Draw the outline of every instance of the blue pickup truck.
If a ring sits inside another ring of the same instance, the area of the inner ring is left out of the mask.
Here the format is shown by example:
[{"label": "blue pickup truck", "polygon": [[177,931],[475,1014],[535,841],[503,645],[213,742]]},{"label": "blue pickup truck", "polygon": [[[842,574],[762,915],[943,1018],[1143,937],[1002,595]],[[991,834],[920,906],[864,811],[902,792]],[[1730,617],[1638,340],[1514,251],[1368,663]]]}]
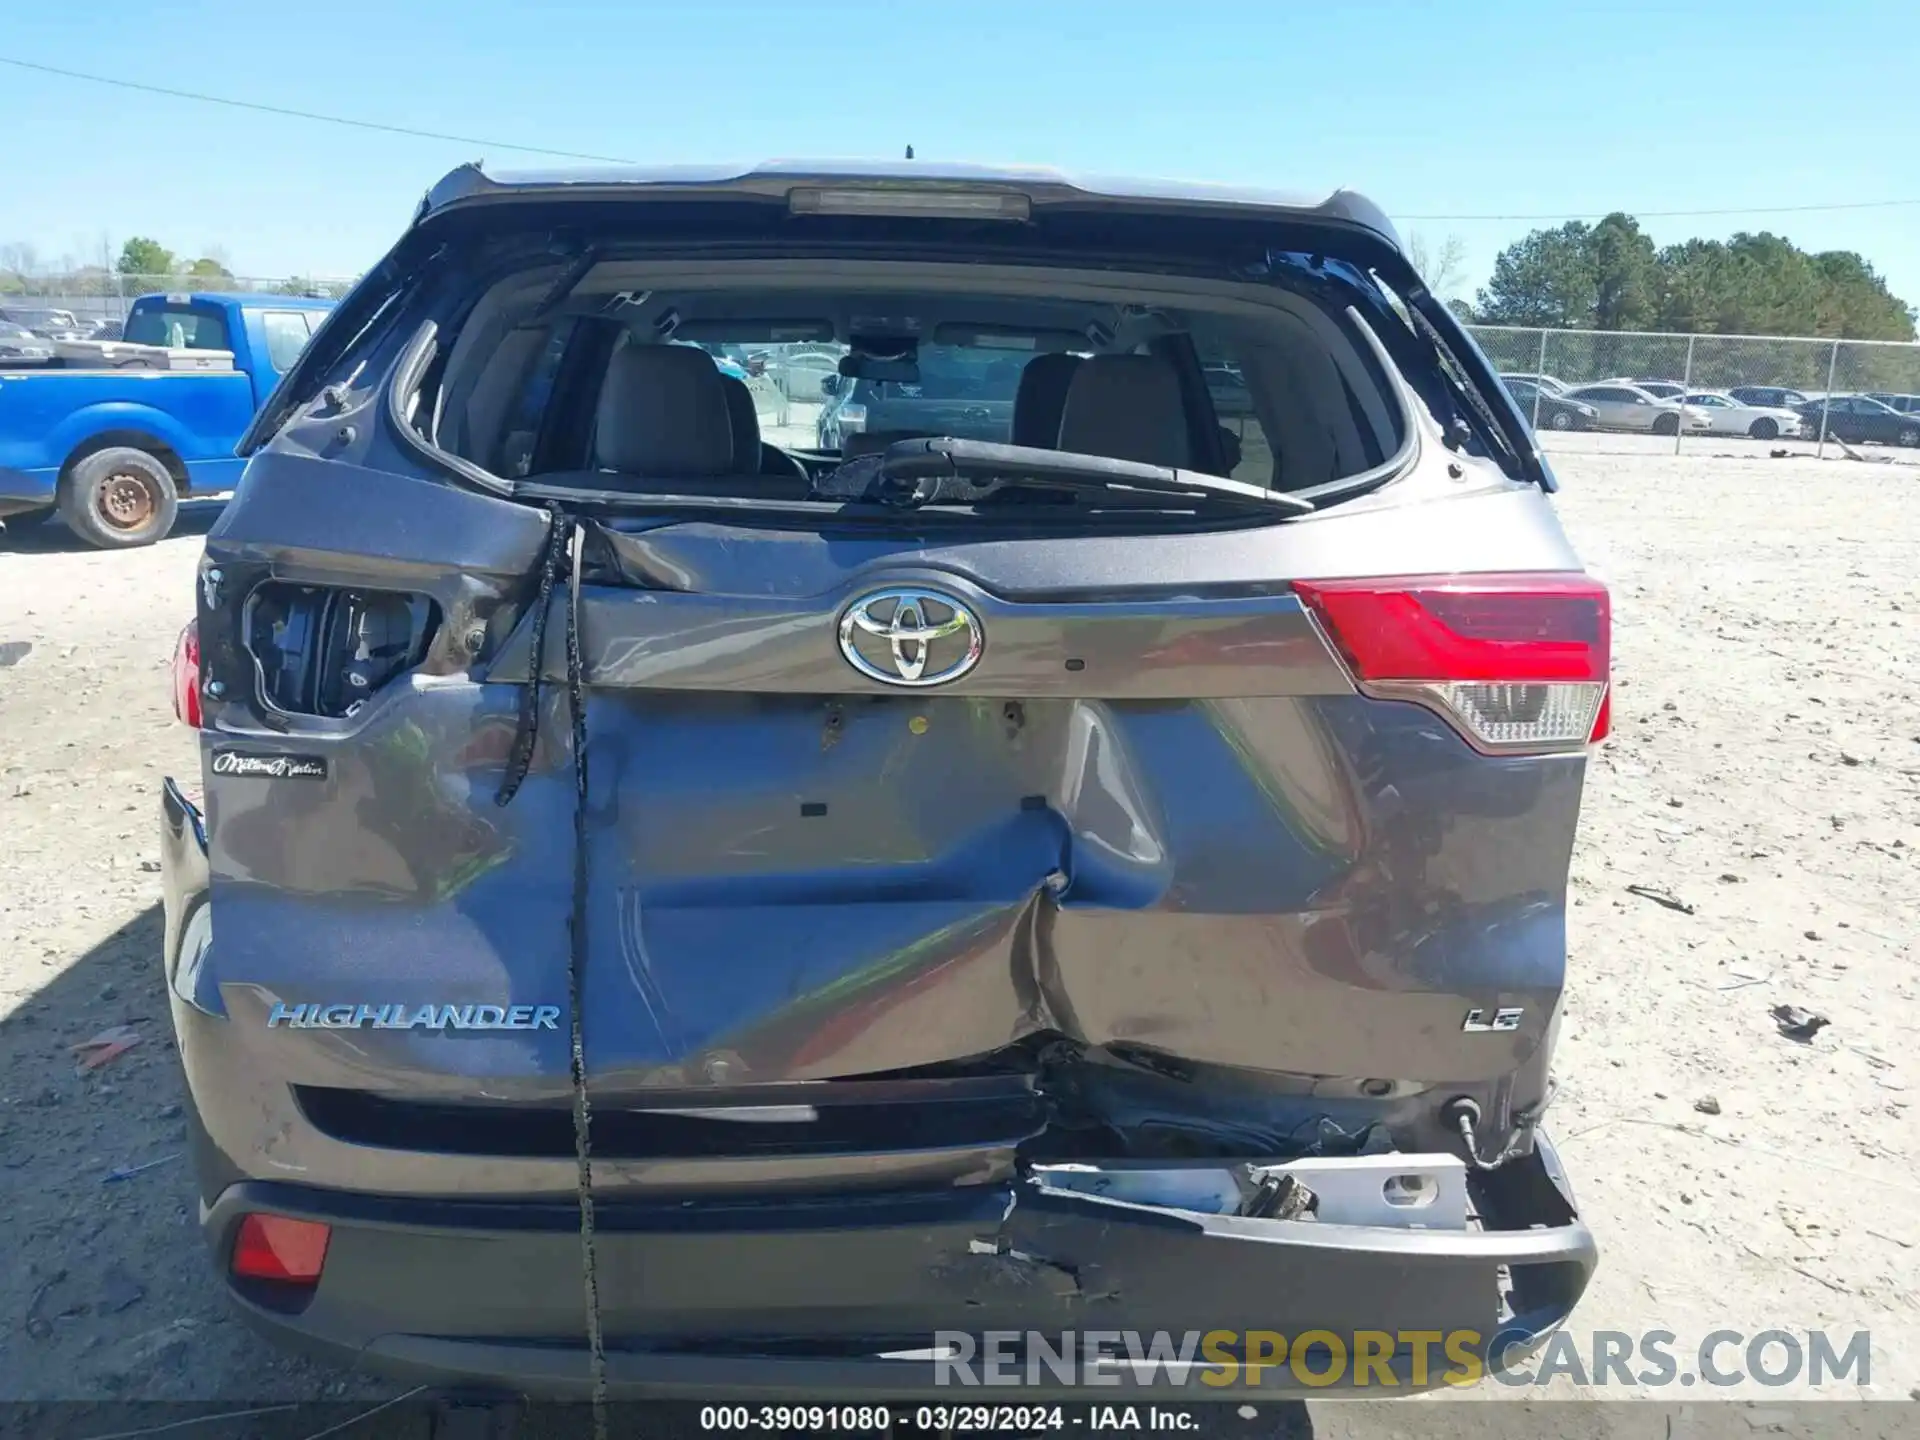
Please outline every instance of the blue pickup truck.
[{"label": "blue pickup truck", "polygon": [[152,544],[170,532],[180,496],[230,492],[244,463],[232,451],[249,422],[333,306],[332,300],[251,294],[146,295],[131,304],[123,335],[129,346],[148,347],[178,368],[58,368],[0,371],[0,523],[12,531],[57,513],[77,536],[104,549]]}]

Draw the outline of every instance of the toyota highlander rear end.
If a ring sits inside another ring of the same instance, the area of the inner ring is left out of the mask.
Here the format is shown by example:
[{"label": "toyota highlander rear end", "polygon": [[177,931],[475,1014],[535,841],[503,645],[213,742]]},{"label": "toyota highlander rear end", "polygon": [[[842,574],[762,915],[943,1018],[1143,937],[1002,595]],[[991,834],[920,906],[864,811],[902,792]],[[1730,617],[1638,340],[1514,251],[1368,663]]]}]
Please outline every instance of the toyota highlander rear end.
[{"label": "toyota highlander rear end", "polygon": [[[1522,1352],[1567,1317],[1595,1255],[1541,1125],[1565,970],[1566,883],[1587,750],[1607,729],[1609,600],[1567,545],[1528,429],[1478,350],[1412,273],[1384,216],[1344,191],[1319,202],[919,164],[493,178],[465,168],[441,182],[391,254],[336,311],[254,425],[245,480],[209,538],[176,674],[179,709],[202,733],[200,794],[168,784],[166,975],[196,1124],[205,1229],[223,1282],[249,1318],[288,1339],[391,1372],[549,1392],[931,1394],[960,1333],[1212,1332],[1391,1336],[1384,1360],[1400,1385],[1440,1384],[1419,1337],[1442,1334],[1477,1362]],[[842,453],[815,450],[818,379],[782,390],[782,356],[827,350],[842,375],[911,399],[927,375],[967,368],[991,430],[847,431]],[[712,360],[736,345],[767,359],[749,383]]]}]

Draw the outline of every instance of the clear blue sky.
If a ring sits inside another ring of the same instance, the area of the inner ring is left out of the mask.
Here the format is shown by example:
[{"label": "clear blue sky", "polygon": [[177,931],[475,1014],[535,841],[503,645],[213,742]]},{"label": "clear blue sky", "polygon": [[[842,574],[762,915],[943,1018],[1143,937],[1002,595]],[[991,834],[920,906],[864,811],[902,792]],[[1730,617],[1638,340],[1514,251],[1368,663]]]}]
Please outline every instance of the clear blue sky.
[{"label": "clear blue sky", "polygon": [[[1547,217],[1753,207],[1753,214],[1645,219],[1656,241],[1770,228],[1809,249],[1858,249],[1909,302],[1920,303],[1920,206],[1782,214],[1776,207],[1920,198],[1920,18],[1902,0],[1697,0],[1684,4],[1375,0],[1249,4],[1071,0],[852,3],[848,0],[546,0],[330,0],[323,4],[3,0],[0,55],[181,89],[498,141],[649,161],[917,153],[1289,187],[1355,186],[1434,245],[1457,233],[1468,246],[1468,287],[1483,282],[1497,249]],[[94,258],[136,233],[195,254],[216,246],[241,274],[354,274],[388,247],[429,182],[472,157],[502,168],[563,163],[536,155],[382,134],[127,91],[0,66],[8,134],[0,152],[0,242],[29,241],[46,257]]]}]

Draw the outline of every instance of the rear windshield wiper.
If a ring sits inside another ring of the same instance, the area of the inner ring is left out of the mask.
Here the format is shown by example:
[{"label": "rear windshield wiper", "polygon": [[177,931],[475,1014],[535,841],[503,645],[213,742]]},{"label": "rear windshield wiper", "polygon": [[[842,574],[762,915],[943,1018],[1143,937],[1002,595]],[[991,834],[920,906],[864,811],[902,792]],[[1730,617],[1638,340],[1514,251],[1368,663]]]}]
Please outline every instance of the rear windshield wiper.
[{"label": "rear windshield wiper", "polygon": [[898,440],[871,463],[856,459],[824,478],[815,492],[823,497],[863,499],[910,509],[932,504],[972,504],[1010,488],[1101,494],[1119,504],[1174,499],[1298,515],[1313,511],[1313,503],[1288,494],[1197,472],[1076,453],[947,437]]}]

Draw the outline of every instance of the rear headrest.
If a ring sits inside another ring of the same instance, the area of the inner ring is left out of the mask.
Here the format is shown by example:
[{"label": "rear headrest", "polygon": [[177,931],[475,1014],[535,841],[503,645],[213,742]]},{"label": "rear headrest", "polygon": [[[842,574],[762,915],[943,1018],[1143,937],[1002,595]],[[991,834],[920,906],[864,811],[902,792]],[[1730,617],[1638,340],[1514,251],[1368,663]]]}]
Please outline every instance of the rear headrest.
[{"label": "rear headrest", "polygon": [[1177,373],[1170,361],[1154,355],[1101,355],[1085,360],[1075,371],[1067,391],[1057,444],[1060,450],[1183,469],[1192,465],[1190,436]]},{"label": "rear headrest", "polygon": [[761,435],[755,403],[751,391],[745,382],[735,376],[719,372],[725,391],[732,431],[735,468],[750,470],[756,467],[760,453]]},{"label": "rear headrest", "polygon": [[639,345],[629,343],[613,352],[597,409],[596,460],[601,467],[629,473],[689,476],[728,474],[734,469],[733,427],[725,385],[711,358],[699,348],[671,344]]},{"label": "rear headrest", "polygon": [[1038,355],[1023,368],[1014,401],[1010,441],[1016,445],[1051,449],[1058,441],[1067,392],[1083,357],[1070,353],[1056,352]]}]

